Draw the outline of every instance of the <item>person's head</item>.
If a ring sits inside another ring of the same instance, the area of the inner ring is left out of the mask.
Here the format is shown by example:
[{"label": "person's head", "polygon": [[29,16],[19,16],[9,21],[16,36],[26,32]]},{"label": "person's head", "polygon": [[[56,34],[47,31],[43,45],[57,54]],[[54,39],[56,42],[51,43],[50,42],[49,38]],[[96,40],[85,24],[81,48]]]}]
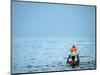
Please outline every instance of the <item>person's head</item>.
[{"label": "person's head", "polygon": [[75,48],[75,45],[73,45],[72,48]]},{"label": "person's head", "polygon": [[73,56],[71,57],[73,61],[75,60],[75,56]]}]

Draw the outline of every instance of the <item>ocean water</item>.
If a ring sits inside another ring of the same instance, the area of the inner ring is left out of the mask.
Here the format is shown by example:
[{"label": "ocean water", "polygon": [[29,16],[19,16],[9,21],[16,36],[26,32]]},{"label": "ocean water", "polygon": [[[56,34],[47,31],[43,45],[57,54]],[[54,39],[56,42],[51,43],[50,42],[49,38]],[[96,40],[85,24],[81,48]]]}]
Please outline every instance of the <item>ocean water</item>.
[{"label": "ocean water", "polygon": [[[39,72],[44,72],[59,71],[63,71],[80,70],[95,69],[96,67],[96,60],[95,53],[96,55],[95,44],[95,40],[91,38],[73,38],[75,39],[69,38],[58,38],[60,39],[55,38],[51,38],[45,39],[47,38],[42,39],[26,38],[17,38],[12,40],[12,73],[27,73],[34,72],[32,73]],[[77,66],[74,68],[73,68],[68,64],[66,62],[67,58],[70,53],[70,49],[73,43],[77,45],[78,49],[78,53],[80,58],[80,62],[79,66]]]}]

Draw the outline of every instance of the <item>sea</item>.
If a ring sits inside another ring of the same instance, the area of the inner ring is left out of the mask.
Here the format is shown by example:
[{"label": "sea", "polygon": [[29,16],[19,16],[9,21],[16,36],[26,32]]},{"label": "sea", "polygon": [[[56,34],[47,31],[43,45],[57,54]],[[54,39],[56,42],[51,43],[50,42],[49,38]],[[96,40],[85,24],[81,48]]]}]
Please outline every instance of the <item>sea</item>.
[{"label": "sea", "polygon": [[[17,73],[34,73],[47,72],[68,71],[85,70],[89,70],[96,69],[96,40],[93,38],[13,38],[12,41],[12,64],[11,69],[12,73],[16,74]],[[71,48],[74,43],[76,45],[78,49],[78,53],[79,55],[80,61],[79,65],[74,68],[71,67],[70,64],[66,63],[66,61],[70,53],[70,48]]]}]

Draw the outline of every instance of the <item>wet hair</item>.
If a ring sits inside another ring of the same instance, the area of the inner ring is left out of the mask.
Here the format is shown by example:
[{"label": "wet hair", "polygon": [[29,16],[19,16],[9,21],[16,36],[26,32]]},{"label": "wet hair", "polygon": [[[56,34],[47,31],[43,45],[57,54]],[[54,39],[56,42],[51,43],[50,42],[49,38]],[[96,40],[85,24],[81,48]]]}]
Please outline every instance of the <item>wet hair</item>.
[{"label": "wet hair", "polygon": [[75,48],[75,45],[71,46],[74,48]]},{"label": "wet hair", "polygon": [[73,59],[71,60],[75,60],[75,56],[70,57]]}]

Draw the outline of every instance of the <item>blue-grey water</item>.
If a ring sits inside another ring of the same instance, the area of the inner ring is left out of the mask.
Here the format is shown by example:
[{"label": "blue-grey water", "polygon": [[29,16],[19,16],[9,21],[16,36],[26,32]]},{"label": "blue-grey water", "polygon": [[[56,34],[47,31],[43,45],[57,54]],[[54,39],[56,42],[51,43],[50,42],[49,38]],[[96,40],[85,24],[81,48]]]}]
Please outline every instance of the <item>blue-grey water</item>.
[{"label": "blue-grey water", "polygon": [[[60,71],[77,70],[94,69],[96,68],[95,49],[95,40],[90,38],[74,38],[76,39],[69,38],[71,39],[67,38],[66,39],[64,38],[58,38],[60,39],[54,38],[47,38],[49,39],[45,38],[40,39],[28,38],[15,38],[17,39],[13,39],[12,48],[12,73],[21,73],[38,72],[43,72],[56,71]],[[79,66],[77,66],[74,68],[72,68],[68,63],[67,65],[66,60],[68,56],[70,53],[70,47],[71,47],[74,42],[76,44],[78,48],[78,52],[80,57],[80,62]]]}]

